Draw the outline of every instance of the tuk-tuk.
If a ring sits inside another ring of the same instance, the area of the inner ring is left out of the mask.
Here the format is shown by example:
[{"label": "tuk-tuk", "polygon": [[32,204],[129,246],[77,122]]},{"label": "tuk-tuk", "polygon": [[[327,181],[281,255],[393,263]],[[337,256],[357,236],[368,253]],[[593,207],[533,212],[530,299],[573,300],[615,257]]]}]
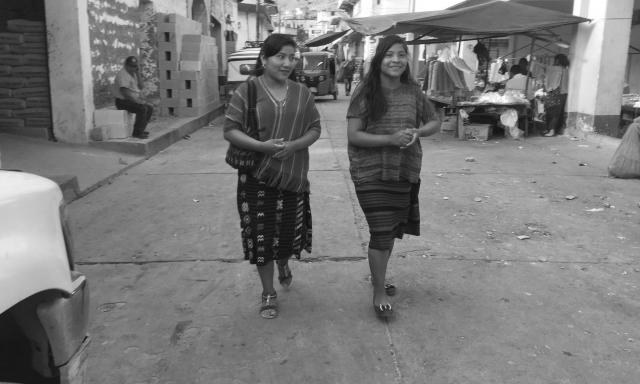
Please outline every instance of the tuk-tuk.
[{"label": "tuk-tuk", "polygon": [[228,55],[227,60],[227,75],[226,82],[224,86],[224,96],[228,101],[238,85],[247,80],[251,72],[253,71],[261,49],[257,47],[255,48],[245,48]]},{"label": "tuk-tuk", "polygon": [[318,52],[305,52],[301,54],[301,66],[297,71],[297,77],[299,82],[304,83],[315,96],[333,95],[333,100],[337,99],[338,90],[336,80],[336,60],[334,54],[326,51]]}]

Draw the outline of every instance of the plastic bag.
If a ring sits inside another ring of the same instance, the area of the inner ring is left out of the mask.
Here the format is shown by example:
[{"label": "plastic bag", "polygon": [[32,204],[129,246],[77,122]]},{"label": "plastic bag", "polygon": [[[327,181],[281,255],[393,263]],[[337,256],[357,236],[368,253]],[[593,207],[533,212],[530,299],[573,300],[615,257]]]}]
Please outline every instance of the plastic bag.
[{"label": "plastic bag", "polygon": [[608,167],[609,176],[620,178],[640,178],[640,118],[637,118],[627,129],[623,137],[619,146],[613,156]]},{"label": "plastic bag", "polygon": [[500,121],[505,128],[505,132],[508,132],[510,136],[514,139],[520,139],[525,132],[518,128],[518,112],[514,109],[510,108],[503,111],[500,116]]}]

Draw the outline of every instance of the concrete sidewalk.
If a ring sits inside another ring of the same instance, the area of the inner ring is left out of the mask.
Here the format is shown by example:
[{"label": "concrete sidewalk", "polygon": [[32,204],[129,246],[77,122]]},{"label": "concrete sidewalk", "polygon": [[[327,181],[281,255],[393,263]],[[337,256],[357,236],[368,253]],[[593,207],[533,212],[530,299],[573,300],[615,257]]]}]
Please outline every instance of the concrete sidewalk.
[{"label": "concrete sidewalk", "polygon": [[399,287],[393,300],[396,316],[383,322],[373,315],[367,258],[368,229],[349,178],[345,118],[348,99],[317,101],[323,120],[322,136],[310,149],[311,204],[313,212],[313,252],[292,263],[294,282],[289,291],[277,286],[281,309],[279,318],[269,322],[258,317],[260,285],[255,269],[242,259],[236,203],[237,174],[223,161],[226,148],[220,125],[211,125],[130,170],[103,187],[70,205],[78,267],[92,284],[92,312],[89,383],[102,383],[105,376],[122,383],[195,383],[238,384],[250,383],[369,384],[605,383],[636,384],[640,375],[639,286],[640,181],[607,178],[607,166],[616,143],[533,136],[521,141],[497,138],[484,142],[458,140],[444,133],[421,140],[424,152],[420,204],[422,237],[408,236],[395,244],[388,277]]},{"label": "concrete sidewalk", "polygon": [[90,192],[160,151],[181,140],[188,138],[190,134],[211,122],[213,118],[222,119],[222,111],[216,110],[206,115],[192,118],[157,118],[148,125],[150,136],[146,139],[127,138],[98,142],[91,142],[87,145],[70,144],[17,135],[0,133],[0,164],[3,169],[15,169],[40,175],[52,179],[60,185],[66,200],[71,201]]}]

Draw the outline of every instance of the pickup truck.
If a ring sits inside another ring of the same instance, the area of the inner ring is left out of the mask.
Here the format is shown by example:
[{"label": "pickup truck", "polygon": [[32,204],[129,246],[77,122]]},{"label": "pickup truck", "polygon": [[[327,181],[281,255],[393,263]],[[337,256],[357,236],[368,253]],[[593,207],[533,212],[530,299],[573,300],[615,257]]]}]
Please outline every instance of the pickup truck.
[{"label": "pickup truck", "polygon": [[89,289],[86,277],[75,269],[71,234],[67,223],[66,208],[61,190],[55,182],[39,176],[23,172],[0,169],[0,382],[23,383],[82,384],[85,380],[87,350],[90,339],[88,335],[89,313]]}]

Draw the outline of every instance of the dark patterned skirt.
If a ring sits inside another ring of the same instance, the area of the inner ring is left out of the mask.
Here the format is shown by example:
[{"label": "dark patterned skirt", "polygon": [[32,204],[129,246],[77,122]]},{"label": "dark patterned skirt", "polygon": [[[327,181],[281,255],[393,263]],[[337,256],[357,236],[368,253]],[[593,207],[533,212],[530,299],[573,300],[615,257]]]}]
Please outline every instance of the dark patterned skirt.
[{"label": "dark patterned skirt", "polygon": [[269,186],[248,174],[239,172],[237,195],[237,206],[241,223],[241,230],[244,258],[252,264],[262,266],[274,260],[286,259],[293,256],[299,259],[302,249],[311,253],[312,239],[312,225],[310,205],[308,192],[299,193],[280,190]]},{"label": "dark patterned skirt", "polygon": [[420,236],[420,221],[419,202],[418,198],[420,183],[411,183],[407,181],[394,182],[384,181],[362,183],[355,185],[356,194],[369,226],[370,238],[369,248],[380,250],[389,250],[393,246],[394,238],[402,238],[404,234]]}]

